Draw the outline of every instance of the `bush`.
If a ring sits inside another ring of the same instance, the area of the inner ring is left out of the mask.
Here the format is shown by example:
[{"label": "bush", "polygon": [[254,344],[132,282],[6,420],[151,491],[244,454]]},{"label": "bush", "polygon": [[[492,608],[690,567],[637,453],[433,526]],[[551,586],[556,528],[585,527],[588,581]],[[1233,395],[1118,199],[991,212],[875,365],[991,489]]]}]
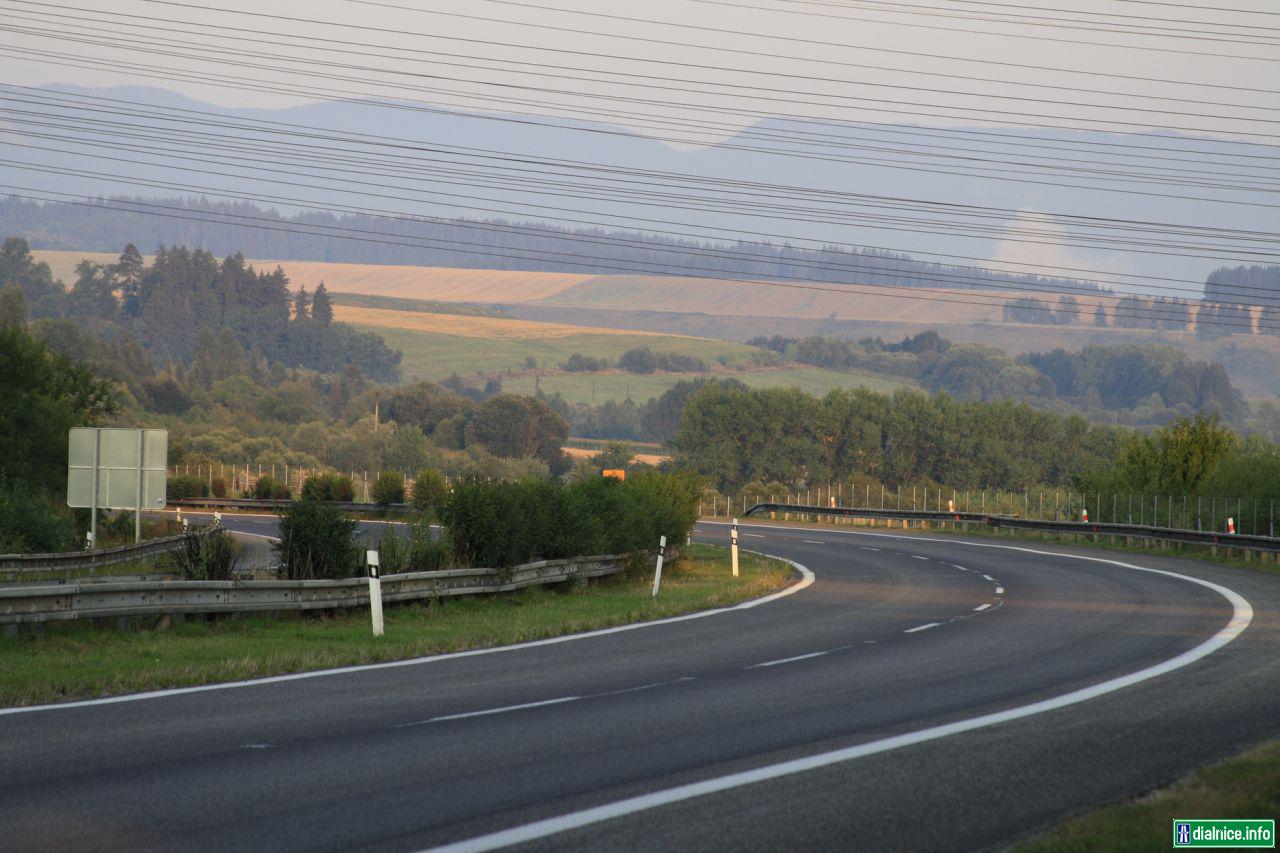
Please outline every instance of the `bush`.
[{"label": "bush", "polygon": [[280,527],[280,540],[273,546],[279,558],[282,578],[295,580],[324,578],[337,579],[356,576],[361,570],[354,538],[357,522],[345,517],[339,509],[314,498],[293,502],[281,516]]},{"label": "bush", "polygon": [[198,475],[180,475],[169,479],[167,486],[168,498],[174,499],[197,498],[209,496],[208,483]]},{"label": "bush", "polygon": [[444,475],[436,469],[424,469],[419,471],[414,481],[412,492],[412,504],[416,511],[426,516],[438,516],[449,499],[449,489]]},{"label": "bush", "polygon": [[307,478],[302,487],[301,496],[303,500],[311,500],[345,502],[353,502],[355,492],[353,482],[349,477],[332,473],[321,473]]},{"label": "bush", "polygon": [[442,516],[455,559],[463,565],[505,568],[534,560],[654,550],[663,534],[671,545],[681,545],[697,518],[700,479],[694,475],[644,472],[625,482],[602,477],[568,485],[549,479],[529,479],[516,483],[460,482]]},{"label": "bush", "polygon": [[74,522],[70,512],[45,495],[31,492],[22,483],[8,480],[0,472],[0,553],[46,553],[68,551],[77,547]]},{"label": "bush", "polygon": [[235,542],[226,530],[219,529],[204,535],[191,530],[183,536],[183,547],[171,559],[184,578],[192,580],[231,580],[239,561]]},{"label": "bush", "polygon": [[265,475],[259,478],[255,483],[251,493],[252,498],[268,500],[289,500],[292,496],[291,491],[285,483],[269,475]]},{"label": "bush", "polygon": [[375,504],[384,507],[394,503],[403,503],[405,499],[405,482],[404,477],[400,472],[384,471],[379,473],[372,487],[371,495]]},{"label": "bush", "polygon": [[225,498],[228,492],[227,481],[221,477],[212,477],[210,484],[210,490],[213,496],[219,498]]}]

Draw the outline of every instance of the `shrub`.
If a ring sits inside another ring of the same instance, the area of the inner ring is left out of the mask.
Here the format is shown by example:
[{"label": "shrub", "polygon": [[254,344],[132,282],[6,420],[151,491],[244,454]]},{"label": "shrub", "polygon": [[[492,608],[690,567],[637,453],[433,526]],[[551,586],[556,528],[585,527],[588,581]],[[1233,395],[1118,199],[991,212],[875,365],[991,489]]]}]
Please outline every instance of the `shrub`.
[{"label": "shrub", "polygon": [[228,490],[226,479],[220,477],[212,477],[210,484],[210,490],[213,496],[219,498],[226,498]]},{"label": "shrub", "polygon": [[310,500],[345,502],[353,502],[355,492],[353,482],[349,477],[333,473],[322,473],[308,477],[304,483],[301,492],[301,499]]},{"label": "shrub", "polygon": [[441,472],[435,469],[424,469],[419,471],[414,481],[412,492],[412,504],[417,511],[425,516],[438,516],[449,498],[449,489],[444,476]]},{"label": "shrub", "polygon": [[287,500],[292,497],[290,488],[283,482],[269,475],[265,475],[256,480],[250,496],[258,499]]},{"label": "shrub", "polygon": [[209,493],[207,481],[196,475],[178,475],[168,480],[167,491],[169,498],[177,499],[207,497]]},{"label": "shrub", "polygon": [[70,512],[45,495],[31,492],[22,483],[9,480],[0,472],[0,553],[46,553],[70,550],[77,546],[74,523]]},{"label": "shrub", "polygon": [[379,473],[372,487],[371,495],[375,504],[385,507],[393,503],[403,503],[405,498],[405,482],[404,477],[401,473],[392,471],[384,471]]},{"label": "shrub", "polygon": [[235,542],[226,530],[219,529],[203,535],[195,531],[184,533],[182,549],[173,555],[172,560],[185,579],[196,580],[231,580],[239,561]]},{"label": "shrub", "polygon": [[337,579],[355,576],[360,570],[357,551],[353,538],[357,525],[356,521],[346,518],[340,510],[317,499],[306,499],[292,503],[280,517],[280,540],[273,546],[279,558],[282,577],[286,579],[313,579],[320,578]]}]

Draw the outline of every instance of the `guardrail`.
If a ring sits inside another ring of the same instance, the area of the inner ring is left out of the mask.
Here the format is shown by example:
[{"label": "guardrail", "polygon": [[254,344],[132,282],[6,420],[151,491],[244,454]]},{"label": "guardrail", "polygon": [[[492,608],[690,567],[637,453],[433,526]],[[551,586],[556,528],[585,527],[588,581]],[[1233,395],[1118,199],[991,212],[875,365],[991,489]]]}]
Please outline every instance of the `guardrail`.
[{"label": "guardrail", "polygon": [[[26,574],[90,570],[179,551],[183,546],[185,533],[173,536],[160,538],[137,544],[117,546],[108,548],[74,552],[38,554],[0,555],[0,576],[10,580]],[[197,535],[205,535],[215,528],[209,527],[194,531]]]},{"label": "guardrail", "polygon": [[762,513],[790,513],[800,515],[912,521],[912,520],[981,525],[990,527],[1097,536],[1134,538],[1232,548],[1274,554],[1280,553],[1280,538],[1126,524],[1040,520],[982,513],[842,507],[827,507],[767,502],[756,504],[745,512],[747,517]]},{"label": "guardrail", "polygon": [[[176,498],[167,500],[167,506],[176,508],[217,509],[256,509],[272,511],[283,510],[292,504],[293,500],[284,500],[245,498]],[[329,501],[325,503],[345,511],[390,512],[405,512],[411,509],[411,505],[406,503],[394,503],[383,505],[350,501]]]},{"label": "guardrail", "polygon": [[[70,584],[0,588],[0,624],[14,626],[21,624],[97,618],[350,608],[368,605],[369,585],[365,577],[336,580],[273,581],[170,581]],[[383,601],[405,601],[511,591],[531,586],[612,575],[624,571],[628,555],[609,555],[534,562],[505,571],[487,568],[459,569],[382,576]]]}]

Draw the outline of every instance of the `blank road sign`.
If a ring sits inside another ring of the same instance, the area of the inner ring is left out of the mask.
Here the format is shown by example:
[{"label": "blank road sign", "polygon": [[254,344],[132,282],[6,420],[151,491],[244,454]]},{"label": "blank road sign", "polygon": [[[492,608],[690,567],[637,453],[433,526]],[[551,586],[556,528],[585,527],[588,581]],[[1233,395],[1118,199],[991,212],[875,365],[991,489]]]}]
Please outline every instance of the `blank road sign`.
[{"label": "blank road sign", "polygon": [[[111,428],[73,428],[69,436],[68,481],[68,507],[96,507],[111,509],[163,508],[165,504],[167,453],[167,430]],[[95,469],[95,444],[98,490],[97,501],[92,500]],[[138,494],[140,475],[142,488],[141,501]]]}]

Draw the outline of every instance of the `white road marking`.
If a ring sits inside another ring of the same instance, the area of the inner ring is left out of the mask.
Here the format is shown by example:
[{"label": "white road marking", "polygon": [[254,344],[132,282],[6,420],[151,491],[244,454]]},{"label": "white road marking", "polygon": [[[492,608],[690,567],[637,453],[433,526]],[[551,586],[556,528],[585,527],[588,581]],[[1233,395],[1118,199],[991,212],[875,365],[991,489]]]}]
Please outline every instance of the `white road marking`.
[{"label": "white road marking", "polygon": [[245,749],[251,749],[255,750],[266,749],[271,748],[271,744],[259,743],[250,743],[245,745],[240,748]]},{"label": "white road marking", "polygon": [[994,578],[988,575],[984,574],[983,577],[986,580],[990,582],[995,582]]},{"label": "white road marking", "polygon": [[932,622],[909,629],[907,629],[902,633],[913,633],[927,630],[942,624],[938,622]]},{"label": "white road marking", "polygon": [[768,667],[814,658],[828,654],[828,651],[823,651],[786,658],[755,664],[745,668],[747,669]]},{"label": "white road marking", "polygon": [[579,701],[585,697],[577,696],[570,696],[553,699],[488,709],[478,711],[439,716],[425,720],[398,725],[397,728],[404,728],[434,723],[507,713],[515,711]]},{"label": "white road marking", "polygon": [[1000,595],[1004,594],[1004,588],[998,585],[995,589],[995,593],[996,595]]},{"label": "white road marking", "polygon": [[910,555],[915,559],[924,560],[928,560],[929,558],[924,556],[918,555]]},{"label": "white road marking", "polygon": [[972,609],[977,612],[986,610],[991,607],[992,604],[986,603]]},{"label": "white road marking", "polygon": [[971,570],[957,564],[949,564],[951,565],[955,568],[959,570],[967,572]]},{"label": "white road marking", "polygon": [[863,546],[859,546],[861,550],[876,552],[880,552],[882,549],[876,548]]},{"label": "white road marking", "polygon": [[805,543],[810,544],[817,544],[821,545],[826,543],[820,541],[812,540],[801,540]]},{"label": "white road marking", "polygon": [[[637,796],[495,832],[435,848],[450,853],[486,851],[545,838],[582,827],[703,796],[810,771],[1020,719],[1082,703],[1183,668],[1206,657],[1230,643],[1247,629],[1253,618],[1253,609],[1247,600],[1229,588],[1187,575],[1101,558],[1011,546],[931,539],[971,547],[983,547],[1103,563],[1184,580],[1210,589],[1225,597],[1234,609],[1229,623],[1212,637],[1184,653],[1143,670],[1031,704],[934,727]],[[842,530],[849,535],[884,535]]]},{"label": "white road marking", "polygon": [[766,538],[764,535],[747,533],[741,534],[746,537],[759,538]]}]

